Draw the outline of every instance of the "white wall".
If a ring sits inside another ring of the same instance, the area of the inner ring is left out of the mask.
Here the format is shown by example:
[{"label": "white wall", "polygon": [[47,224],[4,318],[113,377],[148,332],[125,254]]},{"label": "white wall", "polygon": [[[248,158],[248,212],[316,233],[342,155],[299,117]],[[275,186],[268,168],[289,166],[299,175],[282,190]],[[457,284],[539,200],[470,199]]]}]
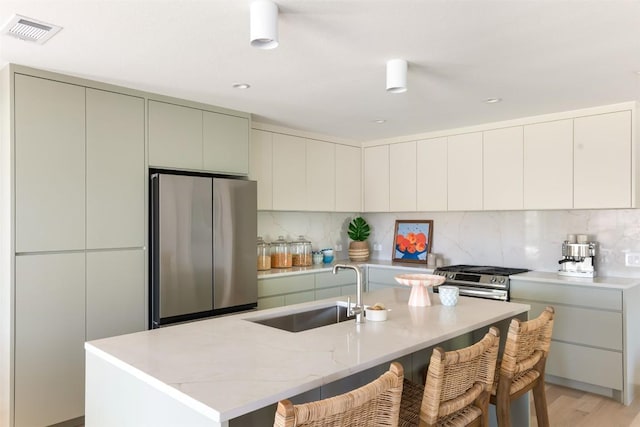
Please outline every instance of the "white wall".
[{"label": "white wall", "polygon": [[[600,245],[597,268],[599,275],[640,277],[640,268],[624,267],[625,252],[640,252],[640,210],[624,209],[620,210],[522,211],[492,212],[388,213],[369,213],[363,215],[372,227],[372,234],[369,240],[373,259],[391,260],[395,219],[434,219],[433,252],[441,254],[447,264],[478,264],[525,268],[544,271],[558,271],[558,261],[561,257],[561,245],[567,234],[587,234]],[[286,212],[258,212],[258,233],[271,241],[281,234],[294,239],[302,233],[313,243],[314,249],[333,246],[340,242],[343,246],[343,251],[337,258],[347,258],[348,239],[346,233],[346,226],[354,214]],[[382,251],[373,251],[373,243],[381,243]]]}]

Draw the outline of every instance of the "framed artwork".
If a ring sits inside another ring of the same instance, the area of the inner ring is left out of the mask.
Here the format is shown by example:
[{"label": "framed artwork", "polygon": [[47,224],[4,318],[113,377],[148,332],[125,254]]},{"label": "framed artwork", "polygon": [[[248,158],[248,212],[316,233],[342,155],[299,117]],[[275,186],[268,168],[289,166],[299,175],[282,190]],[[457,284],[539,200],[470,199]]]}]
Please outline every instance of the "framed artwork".
[{"label": "framed artwork", "polygon": [[391,261],[427,263],[427,254],[431,252],[432,248],[433,224],[433,220],[396,220],[395,224],[394,243],[394,247]]}]

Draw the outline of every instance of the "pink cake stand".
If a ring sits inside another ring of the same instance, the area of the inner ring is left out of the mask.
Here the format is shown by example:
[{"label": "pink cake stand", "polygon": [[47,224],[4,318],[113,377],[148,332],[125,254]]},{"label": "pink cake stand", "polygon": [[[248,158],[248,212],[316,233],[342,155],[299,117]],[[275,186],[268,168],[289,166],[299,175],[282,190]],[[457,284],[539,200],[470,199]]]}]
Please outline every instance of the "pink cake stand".
[{"label": "pink cake stand", "polygon": [[442,276],[429,274],[404,274],[400,275],[396,275],[395,280],[400,284],[412,287],[408,304],[410,306],[420,307],[431,306],[431,303],[429,295],[428,288],[432,286],[437,286],[445,282],[446,278]]}]

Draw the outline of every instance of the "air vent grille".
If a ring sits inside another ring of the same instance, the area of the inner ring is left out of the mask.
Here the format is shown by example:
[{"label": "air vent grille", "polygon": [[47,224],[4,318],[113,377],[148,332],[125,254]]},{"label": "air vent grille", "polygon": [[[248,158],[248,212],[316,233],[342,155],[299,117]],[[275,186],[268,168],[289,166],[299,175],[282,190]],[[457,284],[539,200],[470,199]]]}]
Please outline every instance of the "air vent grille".
[{"label": "air vent grille", "polygon": [[63,28],[62,27],[18,15],[14,15],[10,21],[0,31],[0,33],[21,39],[22,40],[43,44]]}]

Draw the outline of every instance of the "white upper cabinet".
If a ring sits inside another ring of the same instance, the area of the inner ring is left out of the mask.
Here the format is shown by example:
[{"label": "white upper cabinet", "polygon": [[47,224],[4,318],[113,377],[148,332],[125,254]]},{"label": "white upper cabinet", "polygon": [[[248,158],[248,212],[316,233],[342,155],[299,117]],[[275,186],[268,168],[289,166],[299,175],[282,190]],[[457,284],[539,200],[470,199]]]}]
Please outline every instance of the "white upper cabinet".
[{"label": "white upper cabinet", "polygon": [[524,209],[569,209],[573,207],[573,119],[567,119],[524,126]]},{"label": "white upper cabinet", "polygon": [[335,147],[335,210],[339,212],[360,212],[361,208],[362,188],[361,183],[362,179],[361,170],[361,164],[362,160],[361,149],[357,147],[336,144]]},{"label": "white upper cabinet", "polygon": [[483,210],[483,163],[482,159],[483,153],[483,136],[481,132],[449,136],[448,139],[447,169],[448,185],[448,211]]},{"label": "white upper cabinet", "polygon": [[28,252],[84,249],[85,245],[85,88],[78,86],[22,75],[15,75],[15,204],[16,252]]},{"label": "white upper cabinet", "polygon": [[306,210],[317,211],[335,211],[335,159],[336,153],[335,148],[335,144],[313,140],[306,140],[306,192],[307,198]]},{"label": "white upper cabinet", "polygon": [[254,129],[251,132],[250,157],[250,170],[249,179],[257,181],[257,204],[258,210],[272,210],[273,208],[273,148],[273,133]]},{"label": "white upper cabinet", "polygon": [[416,167],[416,142],[406,142],[404,143],[392,144],[389,148],[389,174],[390,178],[389,189],[389,211],[416,211],[416,184],[417,180]]},{"label": "white upper cabinet", "polygon": [[209,171],[247,175],[249,171],[249,120],[245,118],[205,111],[203,111],[203,169]]},{"label": "white upper cabinet", "polygon": [[447,137],[442,138],[436,138],[418,141],[416,148],[416,176],[417,180],[416,187],[416,205],[417,211],[447,211]]},{"label": "white upper cabinet", "polygon": [[523,126],[518,126],[487,131],[483,134],[483,210],[515,210],[523,208]]},{"label": "white upper cabinet", "polygon": [[349,212],[358,212],[361,208],[361,148],[348,146],[320,140],[262,130],[253,129],[251,133],[249,178],[258,182],[258,210]]},{"label": "white upper cabinet", "polygon": [[86,247],[92,249],[144,246],[145,205],[144,128],[144,100],[141,98],[87,88],[86,93],[86,181],[87,224]]},{"label": "white upper cabinet", "polygon": [[149,99],[149,166],[160,167],[241,175],[247,175],[249,168],[249,118],[219,113]]},{"label": "white upper cabinet", "polygon": [[364,210],[367,212],[389,212],[390,171],[389,158],[389,145],[382,145],[380,146],[368,147],[364,148]]},{"label": "white upper cabinet", "polygon": [[588,208],[625,208],[632,207],[632,145],[631,134],[632,123],[631,110],[612,113],[581,117],[574,120],[574,202],[573,207],[577,209]]},{"label": "white upper cabinet", "polygon": [[275,133],[273,136],[273,210],[290,210],[297,211],[306,210],[307,203],[306,180],[306,142],[304,138],[294,136]]},{"label": "white upper cabinet", "polygon": [[203,132],[203,118],[201,110],[167,103],[149,100],[149,165],[155,167],[166,167],[182,169],[200,170],[203,166]]}]

